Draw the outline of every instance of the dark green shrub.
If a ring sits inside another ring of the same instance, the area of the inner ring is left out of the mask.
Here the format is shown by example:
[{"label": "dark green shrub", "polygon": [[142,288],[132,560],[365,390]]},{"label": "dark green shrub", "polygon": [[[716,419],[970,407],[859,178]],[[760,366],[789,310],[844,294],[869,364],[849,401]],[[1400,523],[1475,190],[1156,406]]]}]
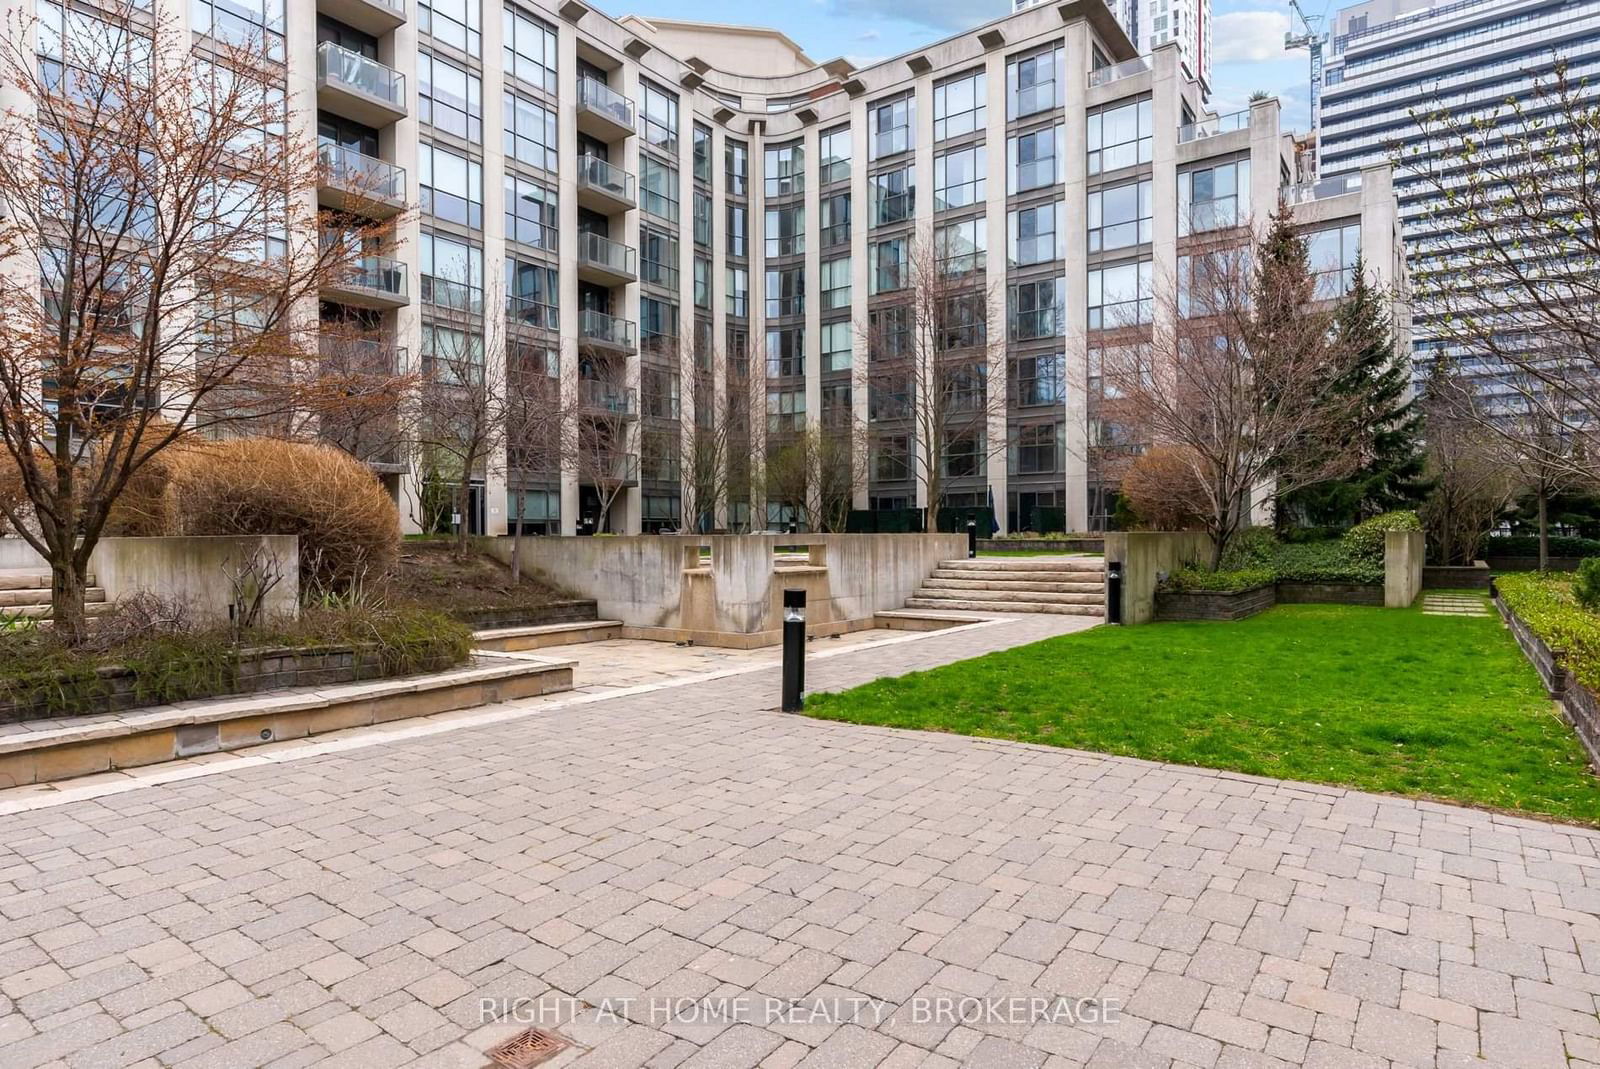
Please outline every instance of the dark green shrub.
[{"label": "dark green shrub", "polygon": [[1416,513],[1411,511],[1397,511],[1382,514],[1367,520],[1346,532],[1341,541],[1348,547],[1354,557],[1382,564],[1384,553],[1386,531],[1421,531],[1421,523]]},{"label": "dark green shrub", "polygon": [[1271,565],[1279,546],[1271,527],[1249,527],[1236,533],[1225,551],[1221,565],[1223,570],[1233,570]]},{"label": "dark green shrub", "polygon": [[1213,571],[1193,566],[1186,566],[1173,571],[1160,586],[1160,591],[1177,593],[1198,592],[1234,592],[1246,590],[1272,583],[1275,577],[1272,568],[1260,567]]},{"label": "dark green shrub", "polygon": [[1574,575],[1571,588],[1574,600],[1583,608],[1591,610],[1600,609],[1600,557],[1588,557],[1581,561]]},{"label": "dark green shrub", "polygon": [[1279,580],[1324,583],[1382,583],[1384,574],[1381,554],[1377,561],[1357,556],[1344,540],[1278,546],[1273,563]]},{"label": "dark green shrub", "polygon": [[[1481,552],[1486,556],[1538,558],[1539,542],[1537,535],[1512,535],[1508,536],[1492,536],[1484,540]],[[1571,536],[1551,535],[1548,540],[1549,555],[1556,557],[1583,557],[1600,556],[1600,540]]]}]

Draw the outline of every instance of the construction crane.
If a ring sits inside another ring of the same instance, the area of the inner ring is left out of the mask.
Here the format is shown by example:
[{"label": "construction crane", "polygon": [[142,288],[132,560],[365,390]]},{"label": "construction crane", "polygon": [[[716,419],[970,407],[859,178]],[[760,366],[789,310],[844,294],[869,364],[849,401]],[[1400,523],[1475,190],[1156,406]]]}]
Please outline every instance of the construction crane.
[{"label": "construction crane", "polygon": [[1321,94],[1323,77],[1323,48],[1328,36],[1315,27],[1321,20],[1321,16],[1307,16],[1298,0],[1289,0],[1289,6],[1294,16],[1298,19],[1302,32],[1286,31],[1284,43],[1286,50],[1308,49],[1310,58],[1310,74],[1309,83],[1311,120],[1314,134],[1319,123]]}]

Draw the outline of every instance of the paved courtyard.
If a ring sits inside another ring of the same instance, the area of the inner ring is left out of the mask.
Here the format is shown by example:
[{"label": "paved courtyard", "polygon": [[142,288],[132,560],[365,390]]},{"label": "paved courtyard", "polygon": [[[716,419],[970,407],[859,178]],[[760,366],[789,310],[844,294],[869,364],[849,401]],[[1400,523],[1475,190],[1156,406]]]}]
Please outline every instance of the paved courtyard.
[{"label": "paved courtyard", "polygon": [[[892,1067],[1465,1067],[1579,1069],[1600,1063],[1600,833],[1456,808],[1003,742],[821,723],[773,712],[779,683],[771,661],[730,659],[714,677],[676,675],[649,689],[552,698],[187,765],[179,779],[98,778],[53,791],[0,792],[0,1066],[484,1066],[489,1048],[535,1023],[575,1044],[544,1065]],[[1081,624],[1035,616],[881,644],[812,645],[811,689],[833,688],[1031,641]]]}]

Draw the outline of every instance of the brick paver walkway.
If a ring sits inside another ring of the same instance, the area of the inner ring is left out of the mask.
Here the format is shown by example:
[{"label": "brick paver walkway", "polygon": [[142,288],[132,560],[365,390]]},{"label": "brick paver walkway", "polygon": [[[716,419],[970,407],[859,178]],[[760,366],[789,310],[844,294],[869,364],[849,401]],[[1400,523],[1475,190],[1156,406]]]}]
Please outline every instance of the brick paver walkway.
[{"label": "brick paver walkway", "polygon": [[[542,1019],[579,1045],[546,1065],[875,1066],[1522,1067],[1568,1069],[1600,1062],[1600,865],[1597,833],[1461,809],[1001,742],[829,724],[775,714],[776,672],[763,671],[570,706],[485,726],[210,775],[0,816],[0,1065],[6,1066],[482,1066],[487,1049],[523,1028],[493,1014]],[[808,675],[817,690],[1047,636],[1068,621],[1041,616],[817,660]],[[1097,998],[1112,1022],[1064,1022],[1057,997]],[[668,996],[691,1000],[661,1014]]]}]

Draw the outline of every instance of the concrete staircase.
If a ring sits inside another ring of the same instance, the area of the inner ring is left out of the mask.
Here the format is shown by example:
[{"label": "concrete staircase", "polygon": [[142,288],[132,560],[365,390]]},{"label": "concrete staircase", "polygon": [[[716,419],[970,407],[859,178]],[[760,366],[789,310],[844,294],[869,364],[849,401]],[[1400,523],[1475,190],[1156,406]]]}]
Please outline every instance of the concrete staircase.
[{"label": "concrete staircase", "polygon": [[1104,565],[1102,557],[999,558],[943,561],[906,604],[907,609],[955,610],[996,613],[1043,613],[1102,617],[1104,610]]},{"label": "concrete staircase", "polygon": [[[47,619],[50,614],[52,576],[46,569],[0,569],[0,619],[21,617]],[[95,585],[95,576],[89,575],[85,611],[92,616],[105,611],[109,608],[104,590]]]}]

